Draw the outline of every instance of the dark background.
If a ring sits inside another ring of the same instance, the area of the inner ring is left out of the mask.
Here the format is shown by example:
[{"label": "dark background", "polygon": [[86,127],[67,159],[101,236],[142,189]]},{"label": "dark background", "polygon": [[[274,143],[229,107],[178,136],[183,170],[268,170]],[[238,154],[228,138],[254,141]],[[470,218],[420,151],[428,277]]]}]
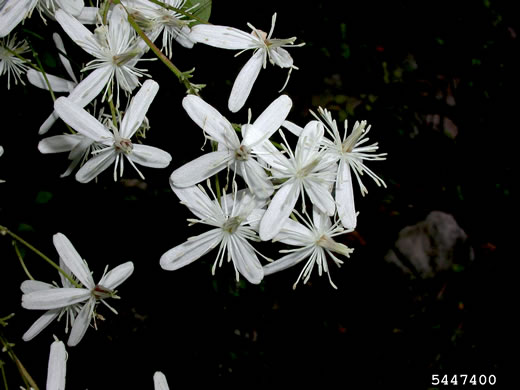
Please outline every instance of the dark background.
[{"label": "dark background", "polygon": [[[29,85],[4,90],[0,169],[0,222],[57,261],[51,235],[62,231],[86,260],[98,281],[107,263],[112,268],[128,259],[135,263],[135,272],[119,289],[121,300],[111,302],[120,313],[117,317],[100,305],[98,310],[107,320],[98,322],[99,331],[89,330],[78,347],[69,348],[67,388],[151,388],[153,372],[164,371],[172,388],[225,384],[245,387],[290,384],[291,388],[318,380],[321,388],[398,388],[428,389],[432,374],[496,374],[498,385],[509,386],[512,375],[511,347],[517,331],[508,314],[516,310],[512,303],[512,265],[518,260],[511,248],[514,229],[512,175],[517,127],[518,55],[518,19],[508,1],[396,1],[381,2],[334,2],[260,2],[214,1],[210,22],[247,30],[246,22],[268,32],[272,14],[278,12],[274,38],[296,37],[307,46],[289,49],[297,67],[285,91],[295,103],[288,119],[303,126],[311,117],[308,110],[323,106],[332,111],[341,128],[343,119],[368,121],[372,126],[371,137],[388,156],[387,161],[368,164],[386,182],[388,189],[380,188],[365,178],[368,195],[356,199],[360,216],[356,232],[342,239],[356,251],[341,268],[331,267],[333,281],[340,288],[335,291],[324,277],[313,274],[310,283],[291,290],[302,266],[266,278],[259,286],[235,282],[231,264],[210,275],[215,252],[179,271],[167,272],[158,267],[161,254],[204,229],[187,226],[188,210],[181,206],[167,184],[169,175],[177,167],[199,155],[204,140],[201,131],[187,116],[180,105],[185,90],[160,62],[144,63],[161,88],[147,115],[152,127],[144,143],[166,149],[174,157],[170,166],[162,170],[143,168],[145,183],[127,166],[125,180],[114,182],[109,168],[96,183],[78,184],[73,177],[59,179],[67,165],[66,154],[40,155],[37,130],[52,109],[50,95]],[[422,221],[432,209],[451,214],[466,233],[476,256],[473,261],[428,279],[410,278],[383,260],[403,227]],[[54,323],[34,340],[24,344],[20,337],[40,314],[21,309],[19,285],[26,277],[17,261],[9,238],[1,239],[1,317],[15,311],[16,315],[2,332],[15,345],[15,353],[43,389],[49,348],[53,334],[64,340],[63,323]],[[247,123],[246,109],[230,115],[226,102],[235,76],[251,55],[197,45],[191,50],[176,47],[172,60],[183,71],[196,66],[194,82],[208,84],[200,95],[234,123]],[[261,72],[246,106],[252,109],[254,119],[278,94],[287,72],[270,64]],[[18,34],[29,37],[50,73],[61,73],[49,35],[60,27],[51,21],[46,30],[36,13]],[[54,271],[31,253],[26,253],[25,263],[39,280],[58,280]],[[10,386],[20,385],[14,366],[3,353]],[[74,59],[91,60],[67,39],[65,44]],[[44,42],[26,33],[28,29],[44,35]],[[65,129],[57,124],[48,135],[58,134]],[[270,253],[272,247],[259,245],[258,249]]]}]

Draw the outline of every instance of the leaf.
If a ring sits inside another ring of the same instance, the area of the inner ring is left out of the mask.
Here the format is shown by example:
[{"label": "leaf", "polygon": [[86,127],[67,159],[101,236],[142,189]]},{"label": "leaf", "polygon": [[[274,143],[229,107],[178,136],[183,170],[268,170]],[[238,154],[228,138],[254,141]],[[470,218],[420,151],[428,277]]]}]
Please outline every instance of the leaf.
[{"label": "leaf", "polygon": [[209,19],[211,12],[212,0],[187,0],[182,10],[187,10],[194,6],[198,4],[196,8],[188,12],[193,15],[201,21],[197,20],[191,25],[193,26],[205,22],[209,21]]}]

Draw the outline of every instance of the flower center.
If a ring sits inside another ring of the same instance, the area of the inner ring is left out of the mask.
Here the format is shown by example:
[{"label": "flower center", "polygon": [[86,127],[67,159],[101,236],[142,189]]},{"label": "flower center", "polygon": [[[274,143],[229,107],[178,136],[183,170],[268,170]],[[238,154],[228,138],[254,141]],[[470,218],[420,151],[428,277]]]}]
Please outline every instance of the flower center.
[{"label": "flower center", "polygon": [[315,159],[310,163],[303,167],[297,172],[296,176],[300,178],[303,178],[309,175],[319,163],[318,159]]},{"label": "flower center", "polygon": [[243,161],[248,160],[250,155],[250,151],[246,146],[242,145],[237,149],[235,151],[235,159],[238,160]]},{"label": "flower center", "polygon": [[116,66],[120,66],[124,65],[135,57],[140,53],[138,49],[134,49],[121,54],[115,55],[112,58],[113,62]]},{"label": "flower center", "polygon": [[230,233],[234,233],[240,225],[243,219],[238,216],[235,216],[235,217],[228,218],[224,224],[223,223],[222,229]]},{"label": "flower center", "polygon": [[133,149],[133,145],[131,141],[128,139],[120,138],[120,139],[114,142],[114,147],[115,147],[117,151],[127,154],[131,153]]},{"label": "flower center", "polygon": [[105,287],[101,285],[96,285],[92,291],[91,292],[92,295],[97,299],[103,299],[108,298],[114,296],[114,291]]}]

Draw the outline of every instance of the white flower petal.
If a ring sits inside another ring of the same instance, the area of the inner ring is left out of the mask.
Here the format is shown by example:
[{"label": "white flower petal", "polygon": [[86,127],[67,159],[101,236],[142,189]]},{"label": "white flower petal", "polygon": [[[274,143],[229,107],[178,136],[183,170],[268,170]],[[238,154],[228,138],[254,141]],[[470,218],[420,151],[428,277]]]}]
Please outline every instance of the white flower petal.
[{"label": "white flower petal", "polygon": [[76,16],[80,15],[81,12],[84,6],[84,1],[82,0],[56,0],[60,8],[71,15]]},{"label": "white flower petal", "polygon": [[257,50],[243,67],[234,82],[228,103],[228,109],[232,112],[238,112],[244,105],[258,76],[264,62],[265,50]]},{"label": "white flower petal", "polygon": [[189,38],[195,42],[206,44],[214,47],[226,49],[238,50],[256,47],[255,46],[256,40],[252,35],[232,27],[220,26],[214,25],[200,24],[193,27],[189,36]]},{"label": "white flower petal", "polygon": [[75,130],[84,135],[98,142],[102,142],[113,138],[110,132],[95,118],[85,110],[81,106],[69,99],[64,97],[60,97],[55,102],[54,107],[59,116],[63,120]]},{"label": "white flower petal", "polygon": [[22,305],[25,309],[46,310],[60,308],[85,301],[90,297],[90,290],[86,289],[72,288],[54,288],[52,289],[41,290],[22,295]]},{"label": "white flower petal", "polygon": [[187,187],[195,185],[221,171],[233,160],[233,154],[228,150],[207,153],[187,163],[174,171],[170,177],[170,182],[173,186],[180,187]]},{"label": "white flower petal", "polygon": [[247,133],[244,137],[242,144],[252,148],[257,144],[259,144],[267,140],[281,127],[290,111],[292,106],[292,100],[286,95],[281,95],[269,105],[247,130]]},{"label": "white flower petal", "polygon": [[337,176],[335,194],[338,214],[344,227],[347,229],[355,229],[357,222],[357,218],[354,199],[351,171],[348,162],[344,159],[340,160]]},{"label": "white flower petal", "polygon": [[77,18],[80,23],[85,24],[96,24],[98,15],[99,11],[99,7],[84,7],[81,12],[79,16]]},{"label": "white flower petal", "polygon": [[172,189],[182,203],[186,205],[192,213],[202,220],[211,218],[210,217],[214,214],[215,204],[208,196],[205,192],[204,192],[197,186],[193,186],[182,188],[176,187],[172,185],[170,180],[170,184]]},{"label": "white flower petal", "polygon": [[305,190],[309,197],[312,203],[317,207],[324,213],[330,216],[334,215],[336,207],[334,199],[328,189],[328,183],[320,180],[314,180],[306,179],[304,186]]},{"label": "white flower petal", "polygon": [[312,163],[317,156],[316,152],[320,144],[323,137],[324,131],[323,125],[319,121],[313,120],[308,123],[304,128],[300,136],[296,147],[295,152],[302,166]]},{"label": "white flower petal", "polygon": [[99,285],[101,285],[109,289],[114,290],[130,276],[134,272],[134,267],[133,262],[129,261],[118,266],[104,275],[102,279],[99,281]]},{"label": "white flower petal", "polygon": [[214,108],[199,97],[194,95],[187,95],[182,102],[183,107],[193,121],[211,137],[218,142],[223,144],[232,149],[237,149],[240,145],[240,141],[235,131],[229,121],[224,117]]},{"label": "white flower petal", "polygon": [[24,334],[21,338],[25,341],[30,341],[35,337],[44,329],[55,319],[56,319],[61,311],[61,307],[56,309],[46,311],[43,315],[38,318]]},{"label": "white flower petal", "polygon": [[231,234],[229,239],[228,250],[230,251],[232,260],[239,273],[247,279],[251,284],[259,284],[263,278],[264,274],[262,266],[256,255],[255,251],[249,242],[244,239],[232,234]]},{"label": "white flower petal", "polygon": [[0,11],[0,38],[7,36],[26,16],[34,7],[36,4],[37,0],[26,0],[22,1],[16,0],[8,0],[4,4],[3,8]]},{"label": "white flower petal", "polygon": [[133,144],[133,148],[132,153],[126,156],[134,162],[143,166],[154,168],[164,168],[168,166],[172,159],[171,155],[161,149],[151,146],[139,144]]},{"label": "white flower petal", "polygon": [[81,107],[84,107],[100,94],[112,75],[110,67],[100,67],[92,72],[77,85],[69,95],[68,99]]},{"label": "white flower petal", "polygon": [[[53,33],[53,40],[59,52],[59,57],[62,64],[67,72],[69,76],[74,82],[76,84],[78,83],[77,79],[72,69],[71,63],[70,63],[69,59],[62,54],[61,53],[67,54],[65,53],[67,53],[61,37],[58,33]],[[83,2],[82,0],[80,1]]]},{"label": "white flower petal", "polygon": [[76,180],[82,183],[87,183],[96,177],[114,163],[116,157],[116,153],[113,148],[109,148],[109,150],[101,152],[96,155],[85,163],[78,171],[75,176]]},{"label": "white flower petal", "polygon": [[91,289],[96,287],[89,269],[85,261],[83,260],[70,241],[63,233],[56,233],[53,237],[53,242],[58,253],[62,261],[66,264],[69,269],[86,288]]},{"label": "white flower petal", "polygon": [[273,262],[268,264],[263,267],[265,276],[284,270],[297,264],[303,260],[309,257],[314,249],[313,247],[312,247],[305,250],[292,252]]},{"label": "white flower petal", "polygon": [[55,286],[51,284],[40,281],[34,280],[26,280],[21,284],[20,288],[21,290],[24,294],[37,291],[55,288]]},{"label": "white flower petal", "polygon": [[274,63],[282,68],[291,68],[293,65],[293,60],[291,56],[288,51],[281,47],[277,47],[275,48],[270,50],[270,55],[271,59]]},{"label": "white flower petal", "polygon": [[59,341],[54,341],[51,345],[48,367],[47,379],[46,386],[46,390],[65,390],[66,374],[66,367],[67,353],[64,346],[63,342]]},{"label": "white flower petal", "polygon": [[95,41],[93,34],[74,17],[70,15],[62,9],[57,9],[55,15],[55,19],[61,26],[71,39],[81,47],[88,53],[96,57],[97,52],[94,48],[93,42]]},{"label": "white flower petal", "polygon": [[197,236],[191,237],[184,243],[177,246],[171,249],[162,255],[160,259],[160,264],[163,269],[171,271],[176,270],[189,264],[203,256],[217,245],[222,240],[222,233],[220,229],[214,229]]},{"label": "white flower petal", "polygon": [[243,177],[251,192],[256,196],[262,199],[265,199],[271,196],[274,191],[274,188],[267,174],[264,169],[260,166],[256,160],[250,159],[240,163],[239,166],[240,170],[239,171],[240,175]]},{"label": "white flower petal", "polygon": [[314,241],[312,232],[308,228],[302,224],[288,217],[279,233],[274,237],[274,241],[281,242],[289,245],[298,246],[305,246]]},{"label": "white flower petal", "polygon": [[76,346],[81,340],[83,338],[90,323],[90,320],[92,316],[95,305],[95,299],[89,299],[87,303],[83,307],[75,319],[67,344],[69,346]]},{"label": "white flower petal", "polygon": [[83,137],[73,134],[64,134],[60,135],[48,137],[41,140],[38,145],[38,150],[42,153],[46,154],[51,153],[57,153],[70,151],[80,143]]},{"label": "white flower petal", "polygon": [[48,131],[53,125],[59,117],[57,113],[54,110],[40,127],[38,133],[40,135],[42,135],[48,132]]},{"label": "white flower petal", "polygon": [[154,390],[169,390],[169,387],[165,376],[161,371],[160,373],[159,371],[154,373],[153,379],[154,383]]},{"label": "white flower petal", "polygon": [[159,89],[159,84],[152,80],[146,80],[143,84],[140,89],[132,99],[122,121],[119,131],[122,138],[130,139],[135,133],[141,125],[147,112]]},{"label": "white flower petal", "polygon": [[300,194],[300,190],[299,183],[292,181],[288,181],[281,186],[274,196],[260,223],[259,233],[260,237],[263,241],[270,240],[278,234],[289,217],[297,201]]},{"label": "white flower petal", "polygon": [[298,137],[300,136],[303,130],[303,128],[297,125],[292,122],[286,120],[286,121],[283,122],[282,126]]},{"label": "white flower petal", "polygon": [[[53,91],[54,92],[69,92],[73,90],[75,86],[73,82],[51,74],[46,73],[46,76]],[[42,72],[39,72],[33,69],[29,69],[26,74],[29,82],[33,85],[39,88],[47,90],[49,89]]]}]

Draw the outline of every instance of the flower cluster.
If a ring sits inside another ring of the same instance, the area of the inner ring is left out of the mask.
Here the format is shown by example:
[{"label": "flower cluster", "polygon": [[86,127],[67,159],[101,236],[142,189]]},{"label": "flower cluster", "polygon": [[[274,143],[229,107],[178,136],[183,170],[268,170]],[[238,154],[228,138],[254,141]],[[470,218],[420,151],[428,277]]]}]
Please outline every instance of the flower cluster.
[{"label": "flower cluster", "polygon": [[[144,181],[140,166],[164,169],[172,163],[169,182],[174,194],[196,217],[188,220],[189,224],[205,225],[208,230],[175,244],[159,258],[160,267],[170,271],[179,269],[216,250],[212,273],[225,262],[232,263],[236,279],[242,277],[253,284],[259,284],[266,276],[299,264],[304,264],[294,285],[309,282],[313,269],[325,274],[334,288],[329,265],[340,266],[354,252],[337,238],[356,229],[358,212],[355,205],[354,176],[363,196],[368,191],[360,178],[365,174],[382,187],[386,183],[365,164],[369,161],[385,160],[387,153],[377,153],[378,143],[368,144],[369,124],[356,121],[350,132],[346,120],[342,134],[330,111],[319,107],[311,120],[301,126],[288,120],[294,102],[285,93],[265,105],[263,112],[253,120],[250,112],[246,123],[235,124],[200,95],[203,85],[191,83],[192,71],[181,72],[171,61],[174,44],[191,50],[198,44],[242,52],[252,50],[252,54],[238,74],[230,91],[227,109],[234,115],[245,106],[260,71],[270,63],[288,71],[287,79],[279,93],[285,88],[292,70],[297,68],[288,49],[304,46],[294,37],[283,39],[273,38],[277,14],[273,15],[268,34],[248,23],[249,31],[209,23],[197,15],[202,4],[184,0],[125,0],[97,2],[98,7],[88,7],[83,0],[4,0],[0,5],[0,76],[7,75],[7,89],[14,84],[25,84],[24,77],[34,86],[49,91],[54,100],[53,111],[39,128],[39,135],[57,132],[39,140],[38,149],[43,154],[67,152],[70,162],[62,177],[74,174],[77,182],[88,183],[101,177],[111,167],[114,181],[124,176],[128,163]],[[106,273],[95,283],[88,266],[65,235],[58,233],[52,238],[58,254],[61,285],[32,280],[22,282],[22,308],[45,311],[22,337],[28,342],[55,320],[64,318],[69,347],[81,341],[90,325],[96,327],[97,307],[101,302],[115,312],[106,300],[117,297],[115,289],[133,273],[134,263],[127,262]],[[182,102],[183,109],[210,142],[211,150],[180,166],[166,150],[143,144],[143,133],[151,127],[147,113],[159,90],[159,84],[142,64],[156,58],[165,63],[188,91]],[[36,13],[58,30],[52,35],[66,76],[49,74],[39,64],[28,59],[30,44],[24,39],[18,39],[19,25]],[[65,388],[65,346],[56,340],[50,349],[48,388]],[[79,72],[75,71],[62,38],[64,34],[89,56]],[[273,259],[261,254],[261,246],[280,245],[280,258]],[[168,389],[165,376],[157,371],[153,378],[156,389]],[[67,127],[67,133],[59,133],[63,127]]]}]

